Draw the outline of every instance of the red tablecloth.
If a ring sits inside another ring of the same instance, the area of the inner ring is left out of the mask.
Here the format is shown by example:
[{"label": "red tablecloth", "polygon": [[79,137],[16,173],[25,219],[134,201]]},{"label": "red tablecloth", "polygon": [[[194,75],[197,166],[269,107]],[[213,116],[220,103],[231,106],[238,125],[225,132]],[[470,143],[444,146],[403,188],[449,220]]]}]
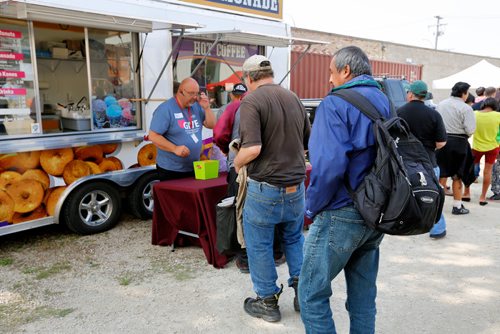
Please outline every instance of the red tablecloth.
[{"label": "red tablecloth", "polygon": [[[165,181],[157,183],[153,186],[154,206],[152,233],[152,245],[172,245],[175,241],[176,245],[196,244],[202,247],[208,262],[217,268],[222,268],[228,261],[227,257],[219,254],[216,248],[216,215],[215,210],[216,204],[227,194],[226,172],[216,179],[206,180],[196,180],[192,178]],[[179,234],[179,230],[185,231],[198,235],[198,239]]]}]

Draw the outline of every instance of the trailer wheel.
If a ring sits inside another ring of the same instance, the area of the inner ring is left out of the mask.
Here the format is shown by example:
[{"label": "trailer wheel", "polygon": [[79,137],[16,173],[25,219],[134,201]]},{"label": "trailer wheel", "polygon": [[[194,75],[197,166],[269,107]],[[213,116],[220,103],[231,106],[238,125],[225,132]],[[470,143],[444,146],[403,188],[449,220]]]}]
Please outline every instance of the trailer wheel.
[{"label": "trailer wheel", "polygon": [[127,198],[129,207],[132,214],[137,217],[143,219],[148,219],[152,217],[153,213],[154,204],[153,197],[153,187],[154,183],[159,182],[158,177],[156,172],[146,174],[139,178],[135,184],[131,192]]},{"label": "trailer wheel", "polygon": [[78,234],[91,234],[105,231],[113,227],[118,221],[121,211],[121,201],[119,193],[114,187],[104,182],[91,182],[83,185],[72,192],[68,197],[63,207],[62,216],[69,229]]}]

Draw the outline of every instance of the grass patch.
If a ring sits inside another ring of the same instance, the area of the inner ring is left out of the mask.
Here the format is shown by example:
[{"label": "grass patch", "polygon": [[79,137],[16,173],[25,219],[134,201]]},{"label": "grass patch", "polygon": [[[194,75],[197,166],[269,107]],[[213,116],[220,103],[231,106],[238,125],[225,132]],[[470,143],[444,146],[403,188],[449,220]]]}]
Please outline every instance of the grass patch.
[{"label": "grass patch", "polygon": [[15,333],[20,332],[19,327],[23,325],[47,318],[62,318],[70,314],[76,310],[75,308],[66,308],[62,309],[45,306],[41,306],[34,308],[28,307],[19,302],[13,302],[15,303],[0,304],[0,332],[4,333]]},{"label": "grass patch", "polygon": [[159,272],[163,272],[168,273],[173,275],[174,279],[181,281],[192,279],[196,277],[194,269],[188,265],[176,263],[172,263],[164,259],[153,261],[152,265],[154,271]]},{"label": "grass patch", "polygon": [[23,269],[22,272],[24,274],[34,274],[36,279],[38,280],[45,279],[60,273],[71,269],[71,265],[65,262],[61,263],[56,263],[49,267],[28,267]]},{"label": "grass patch", "polygon": [[131,283],[132,279],[131,277],[127,276],[123,276],[118,279],[120,285],[124,286],[128,286]]},{"label": "grass patch", "polygon": [[36,308],[29,314],[28,314],[24,320],[25,323],[27,323],[35,321],[46,318],[63,318],[71,313],[76,310],[73,308],[58,309],[45,306],[41,306]]},{"label": "grass patch", "polygon": [[10,265],[15,261],[11,258],[0,258],[0,266],[6,266]]}]

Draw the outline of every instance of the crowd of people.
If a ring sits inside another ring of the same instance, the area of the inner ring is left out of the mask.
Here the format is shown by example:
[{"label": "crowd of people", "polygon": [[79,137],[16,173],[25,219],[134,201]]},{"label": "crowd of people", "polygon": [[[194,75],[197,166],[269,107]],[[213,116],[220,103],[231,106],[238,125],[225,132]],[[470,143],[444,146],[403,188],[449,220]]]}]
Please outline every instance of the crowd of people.
[{"label": "crowd of people", "polygon": [[[214,128],[214,141],[228,157],[228,194],[238,196],[245,189],[242,219],[244,246],[236,260],[241,272],[249,272],[256,296],[246,298],[243,303],[244,312],[272,323],[281,320],[279,298],[283,291],[283,285],[277,286],[276,252],[283,252],[288,266],[288,286],[294,290],[294,310],[299,311],[307,333],[335,333],[335,325],[330,305],[333,279],[343,270],[346,279],[347,293],[346,308],[349,314],[351,333],[375,333],[375,325],[379,248],[384,234],[368,228],[346,189],[345,181],[354,189],[359,186],[374,163],[375,145],[371,120],[352,104],[335,95],[327,95],[317,109],[312,129],[305,109],[295,94],[275,83],[272,64],[265,56],[255,55],[248,58],[242,66],[244,82],[236,84],[231,93],[232,100],[217,120],[204,93],[200,93],[200,84],[192,78],[183,79],[173,98],[160,105],[154,114],[149,137],[158,149],[157,169],[161,180],[193,176],[193,161],[198,160],[201,150],[201,127]],[[413,134],[422,142],[433,165],[436,176],[445,188],[448,177],[452,179],[453,215],[463,215],[470,212],[462,203],[471,199],[469,187],[477,177],[477,167],[484,156],[482,193],[478,196],[480,206],[500,198],[499,132],[500,118],[498,103],[490,87],[477,92],[479,98],[471,101],[470,85],[464,82],[455,83],[449,98],[438,104],[435,110],[423,104],[429,90],[425,82],[419,80],[411,83],[407,93],[408,103],[397,110],[398,115],[407,122]],[[384,118],[391,117],[390,103],[373,77],[368,57],[359,47],[349,46],[339,50],[333,55],[330,67],[330,82],[332,90],[351,89],[367,98]],[[445,219],[443,214],[428,235],[438,240],[446,235]],[[305,190],[306,166],[306,150],[312,166],[309,187]],[[305,239],[303,234],[304,215],[313,220]],[[493,195],[488,198],[487,193],[490,183]],[[473,135],[472,148],[468,142]],[[239,149],[231,153],[233,145]]]}]

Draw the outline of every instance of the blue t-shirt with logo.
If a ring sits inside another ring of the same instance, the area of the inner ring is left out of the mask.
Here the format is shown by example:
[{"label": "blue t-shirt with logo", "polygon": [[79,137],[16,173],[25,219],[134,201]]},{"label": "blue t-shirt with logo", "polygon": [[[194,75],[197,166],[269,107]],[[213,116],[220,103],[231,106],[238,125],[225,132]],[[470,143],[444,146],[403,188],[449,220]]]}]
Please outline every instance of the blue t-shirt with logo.
[{"label": "blue t-shirt with logo", "polygon": [[193,161],[199,160],[202,148],[202,128],[205,117],[205,113],[202,107],[197,103],[188,108],[182,109],[179,106],[175,98],[172,98],[161,104],[154,112],[150,127],[151,130],[161,135],[169,141],[177,146],[184,145],[190,149],[190,156],[183,158],[177,156],[173,153],[158,149],[156,162],[161,168],[172,171],[185,172],[193,171]]}]

